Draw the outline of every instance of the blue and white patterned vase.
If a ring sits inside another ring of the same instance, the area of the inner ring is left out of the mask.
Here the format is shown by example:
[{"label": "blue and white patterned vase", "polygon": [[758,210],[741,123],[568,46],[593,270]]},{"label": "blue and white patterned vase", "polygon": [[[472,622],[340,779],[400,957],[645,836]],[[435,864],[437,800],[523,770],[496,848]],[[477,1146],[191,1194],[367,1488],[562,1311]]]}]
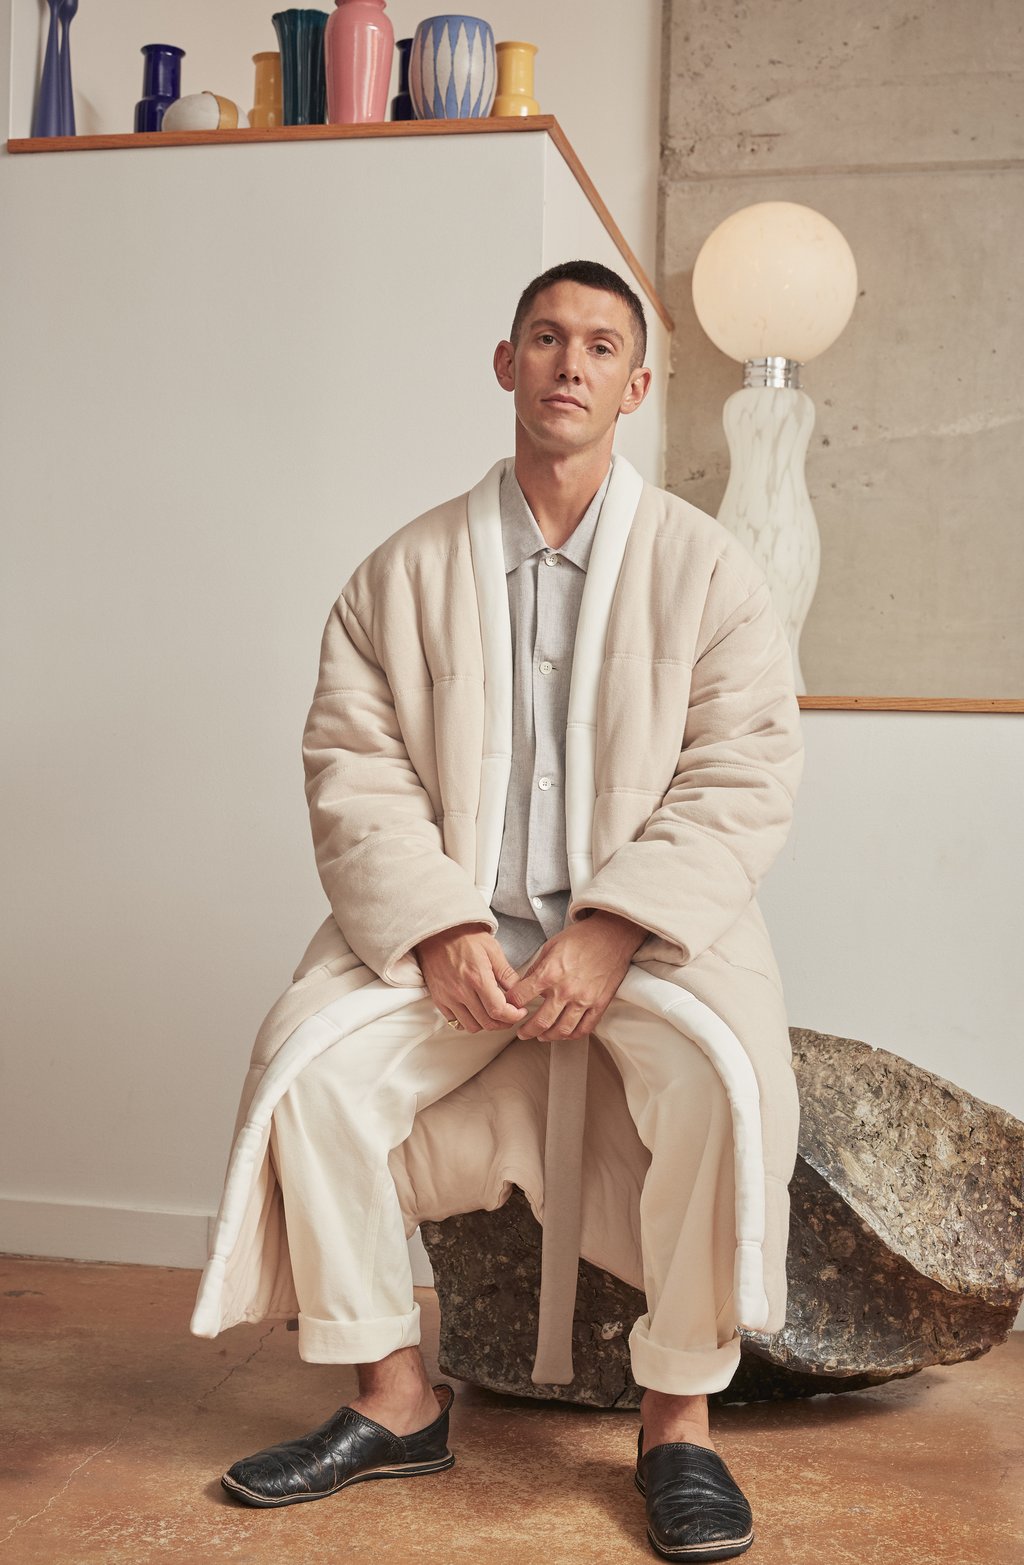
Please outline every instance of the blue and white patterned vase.
[{"label": "blue and white patterned vase", "polygon": [[420,21],[415,31],[409,69],[409,89],[417,119],[448,119],[481,118],[489,116],[496,90],[496,61],[494,36],[490,24],[480,18],[447,13]]}]

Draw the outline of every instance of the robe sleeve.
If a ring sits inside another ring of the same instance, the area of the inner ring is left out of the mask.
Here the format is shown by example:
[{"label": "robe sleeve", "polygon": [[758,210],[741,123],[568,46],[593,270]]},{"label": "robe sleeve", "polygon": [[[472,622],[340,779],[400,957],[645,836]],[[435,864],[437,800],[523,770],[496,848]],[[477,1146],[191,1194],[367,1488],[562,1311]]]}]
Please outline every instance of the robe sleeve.
[{"label": "robe sleeve", "polygon": [[445,854],[433,803],[411,762],[401,730],[389,681],[357,616],[342,593],[332,610],[323,634],[317,684],[303,733],[302,752],[316,864],[335,919],[352,950],[374,972],[392,986],[419,986],[424,980],[411,948],[430,935],[466,923],[476,923],[494,933],[498,922],[462,866]]},{"label": "robe sleeve", "polygon": [[803,766],[803,747],[790,648],[766,583],[762,581],[719,625],[694,664],[681,751],[670,787],[638,836],[615,850],[567,912],[572,923],[592,908],[618,913],[682,949],[684,962],[692,960],[724,934],[741,915],[786,840]]}]

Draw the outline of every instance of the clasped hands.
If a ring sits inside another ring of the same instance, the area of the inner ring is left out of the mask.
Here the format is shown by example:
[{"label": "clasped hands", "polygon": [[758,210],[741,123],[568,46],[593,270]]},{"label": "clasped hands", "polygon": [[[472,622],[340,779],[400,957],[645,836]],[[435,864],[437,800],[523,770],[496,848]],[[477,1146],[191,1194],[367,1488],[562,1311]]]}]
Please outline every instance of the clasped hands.
[{"label": "clasped hands", "polygon": [[[650,932],[622,916],[596,909],[589,916],[560,930],[539,949],[525,973],[520,974],[508,961],[498,940],[481,924],[467,924],[444,930],[420,943],[414,950],[433,1002],[446,1019],[458,1021],[467,1032],[504,1029],[517,1024],[517,1038],[535,1037],[551,1042],[583,1038],[595,1029],[628,969],[632,956]],[[539,996],[542,1002],[531,1017],[528,1006]]]}]

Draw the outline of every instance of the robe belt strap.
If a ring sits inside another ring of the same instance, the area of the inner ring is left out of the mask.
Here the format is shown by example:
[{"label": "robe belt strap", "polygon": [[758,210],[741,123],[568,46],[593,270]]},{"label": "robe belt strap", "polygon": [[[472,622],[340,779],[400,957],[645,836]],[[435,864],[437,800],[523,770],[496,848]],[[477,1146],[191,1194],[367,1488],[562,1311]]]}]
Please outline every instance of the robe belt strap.
[{"label": "robe belt strap", "polygon": [[587,1080],[590,1037],[549,1044],[549,1077],[544,1159],[544,1193],[540,1291],[537,1348],[531,1379],[537,1384],[569,1384],[573,1380],[572,1341],[581,1238],[582,1166]]}]

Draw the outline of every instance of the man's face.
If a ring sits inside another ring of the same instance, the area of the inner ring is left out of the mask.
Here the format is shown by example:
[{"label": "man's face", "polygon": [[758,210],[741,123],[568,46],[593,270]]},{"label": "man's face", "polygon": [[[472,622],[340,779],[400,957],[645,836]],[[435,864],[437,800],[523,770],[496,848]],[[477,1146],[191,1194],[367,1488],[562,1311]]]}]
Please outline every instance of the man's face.
[{"label": "man's face", "polygon": [[625,301],[616,295],[564,280],[543,291],[533,302],[515,347],[506,341],[499,344],[494,357],[495,372],[502,387],[513,393],[518,424],[535,446],[552,454],[570,454],[610,440],[618,414],[631,412],[642,403],[650,381],[650,371],[632,368],[634,345],[631,314]]}]

